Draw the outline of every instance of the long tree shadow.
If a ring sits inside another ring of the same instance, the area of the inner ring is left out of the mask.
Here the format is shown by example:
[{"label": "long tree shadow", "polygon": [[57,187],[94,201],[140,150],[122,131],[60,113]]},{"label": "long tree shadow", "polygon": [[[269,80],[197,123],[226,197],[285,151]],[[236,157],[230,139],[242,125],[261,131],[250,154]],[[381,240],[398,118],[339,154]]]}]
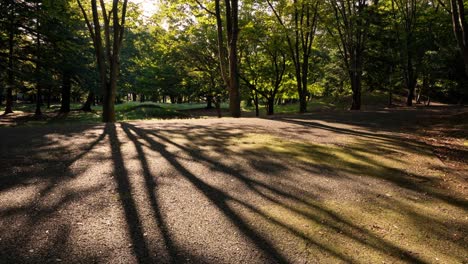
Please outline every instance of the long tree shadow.
[{"label": "long tree shadow", "polygon": [[[290,227],[289,225],[273,219],[259,210],[254,206],[235,197],[218,188],[209,185],[190,172],[178,162],[163,143],[160,143],[147,135],[149,134],[161,140],[182,150],[197,161],[215,169],[220,172],[236,178],[242,181],[251,190],[267,200],[319,223],[324,220],[314,215],[309,214],[303,211],[292,208],[274,196],[278,196],[294,200],[318,211],[330,218],[338,224],[329,226],[333,229],[342,232],[339,226],[344,224],[347,228],[344,231],[346,235],[363,244],[373,247],[382,251],[390,251],[414,263],[424,263],[421,259],[408,253],[404,250],[387,242],[382,240],[369,232],[349,222],[330,211],[310,203],[285,191],[246,176],[239,171],[203,155],[200,151],[179,144],[160,134],[146,130],[143,130],[129,124],[122,124],[122,126],[132,130],[141,138],[148,142],[155,151],[157,151],[177,169],[182,175],[188,179],[219,207],[231,220],[245,234],[260,248],[268,255],[272,257],[276,261],[283,262],[287,259],[268,242],[254,231],[253,227],[248,227],[240,216],[235,211],[228,207],[226,202],[230,200],[234,201],[242,205],[247,209],[262,217],[266,221],[270,222],[288,230],[293,233],[298,237],[307,240],[338,258],[350,263],[354,261],[353,260],[319,241],[308,238],[305,234]],[[362,241],[354,235],[357,232],[364,234],[371,238],[370,241]],[[273,196],[264,193],[262,189],[274,194]]]},{"label": "long tree shadow", "polygon": [[154,225],[158,227],[162,233],[163,241],[165,247],[169,252],[169,256],[168,262],[172,263],[176,263],[182,261],[177,259],[177,248],[173,243],[166,223],[161,211],[160,207],[158,203],[158,199],[155,193],[158,187],[153,175],[150,171],[148,161],[146,156],[143,150],[143,146],[132,132],[126,126],[122,125],[122,129],[126,134],[128,138],[132,141],[137,151],[138,155],[138,159],[141,163],[141,167],[143,170],[143,174],[145,185],[145,191],[149,200],[150,205],[153,213],[152,218],[154,218]]},{"label": "long tree shadow", "polygon": [[224,215],[228,217],[235,226],[244,234],[249,238],[251,242],[255,244],[258,248],[262,250],[271,261],[277,263],[289,263],[286,259],[270,242],[265,239],[252,228],[243,221],[242,217],[237,214],[229,205],[228,203],[231,197],[217,188],[210,186],[193,174],[174,158],[173,154],[167,150],[165,145],[158,142],[149,137],[146,132],[139,129],[134,126],[127,123],[121,123],[122,127],[126,130],[132,130],[141,138],[145,140],[150,144],[152,149],[157,152],[162,156],[183,176],[187,179],[195,186],[219,208]]},{"label": "long tree shadow", "polygon": [[121,143],[118,138],[116,130],[115,124],[107,123],[105,128],[106,132],[109,136],[109,142],[111,146],[111,150],[113,165],[114,178],[117,184],[117,189],[122,208],[123,208],[126,221],[128,228],[128,232],[131,238],[131,247],[137,259],[138,263],[153,263],[156,261],[150,253],[149,246],[145,238],[143,229],[142,228],[142,223],[139,217],[136,204],[132,194],[128,171],[126,169],[121,151]]}]

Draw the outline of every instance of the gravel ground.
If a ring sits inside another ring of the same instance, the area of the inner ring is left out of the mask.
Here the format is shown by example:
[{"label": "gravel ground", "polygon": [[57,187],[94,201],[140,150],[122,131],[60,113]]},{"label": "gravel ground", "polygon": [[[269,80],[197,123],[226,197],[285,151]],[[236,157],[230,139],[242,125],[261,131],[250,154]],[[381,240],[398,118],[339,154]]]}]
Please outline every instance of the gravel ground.
[{"label": "gravel ground", "polygon": [[279,116],[269,119],[247,118],[147,121],[99,125],[77,125],[0,128],[0,263],[346,263],[468,263],[468,227],[466,185],[466,148],[461,147],[458,165],[450,168],[436,156],[433,149],[422,138],[421,127],[427,127],[428,120],[443,120],[445,116],[464,112],[467,108],[447,109],[432,108],[424,110],[389,110],[352,113],[348,112],[321,113],[296,116]]}]

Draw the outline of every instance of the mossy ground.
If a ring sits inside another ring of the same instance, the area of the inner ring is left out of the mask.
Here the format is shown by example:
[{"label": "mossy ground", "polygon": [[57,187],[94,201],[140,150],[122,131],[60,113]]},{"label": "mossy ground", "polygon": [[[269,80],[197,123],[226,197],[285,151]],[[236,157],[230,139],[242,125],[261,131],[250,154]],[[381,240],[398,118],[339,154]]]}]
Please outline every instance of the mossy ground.
[{"label": "mossy ground", "polygon": [[[315,186],[323,191],[315,197],[302,197],[285,195],[281,197],[270,196],[271,202],[259,207],[260,212],[244,214],[254,223],[260,223],[258,228],[267,233],[272,234],[271,238],[284,247],[292,243],[297,245],[297,251],[307,251],[311,261],[322,263],[462,263],[468,259],[467,244],[468,221],[467,210],[438,195],[442,191],[437,183],[444,180],[444,172],[433,167],[441,163],[429,150],[422,146],[413,147],[377,139],[359,140],[353,139],[339,145],[331,144],[306,143],[264,134],[248,134],[243,137],[234,139],[233,149],[246,151],[255,156],[267,155],[280,163],[289,164],[296,162],[310,168],[320,168],[321,175],[309,175],[305,177],[320,177]],[[357,182],[357,186],[350,186],[349,181]],[[330,188],[330,182],[335,182],[334,187]],[[387,149],[386,154],[380,150]]]}]

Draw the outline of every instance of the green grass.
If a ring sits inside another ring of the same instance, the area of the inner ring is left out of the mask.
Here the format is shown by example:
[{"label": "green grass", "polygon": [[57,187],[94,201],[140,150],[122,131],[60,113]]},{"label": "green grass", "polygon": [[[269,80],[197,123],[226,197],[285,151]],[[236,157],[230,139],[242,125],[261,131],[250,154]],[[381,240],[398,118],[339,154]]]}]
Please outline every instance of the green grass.
[{"label": "green grass", "polygon": [[[188,103],[178,104],[145,102],[126,102],[121,104],[116,104],[115,107],[117,121],[160,119],[190,118],[189,110],[202,109],[206,107],[206,103]],[[47,118],[39,120],[28,120],[26,125],[36,125],[54,123],[95,123],[101,121],[102,106],[92,106],[93,112],[73,111],[66,115],[57,115],[60,108],[60,104],[52,104],[50,108],[42,107],[41,109]],[[307,112],[313,112],[327,110],[343,110],[348,108],[351,102],[350,96],[341,98],[314,98],[308,102]],[[383,93],[375,93],[363,93],[362,100],[364,105],[385,105],[387,101],[387,95]],[[299,112],[299,103],[292,103],[294,104],[276,105],[274,110],[276,114],[293,114]],[[35,109],[35,104],[15,104],[14,111],[22,113],[34,113]],[[242,111],[252,113],[256,110],[254,106],[247,106],[243,101]],[[266,116],[266,105],[260,105],[260,116]],[[79,109],[82,104],[75,103],[71,105],[71,109]],[[223,103],[220,108],[228,109],[228,103]]]}]

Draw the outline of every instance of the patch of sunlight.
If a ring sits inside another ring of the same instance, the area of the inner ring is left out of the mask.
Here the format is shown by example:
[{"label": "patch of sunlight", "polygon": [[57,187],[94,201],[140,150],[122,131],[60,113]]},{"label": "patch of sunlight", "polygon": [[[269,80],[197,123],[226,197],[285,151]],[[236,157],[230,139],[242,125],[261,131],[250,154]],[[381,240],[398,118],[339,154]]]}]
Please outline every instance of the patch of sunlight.
[{"label": "patch of sunlight", "polygon": [[346,262],[387,263],[413,262],[436,263],[461,263],[466,255],[462,244],[463,234],[455,228],[449,231],[445,224],[454,216],[462,217],[462,210],[452,212],[445,214],[440,214],[440,208],[446,206],[444,202],[429,204],[406,203],[402,200],[388,201],[388,204],[375,203],[358,203],[346,201],[327,200],[329,201],[310,201],[309,204],[301,203],[284,205],[276,204],[264,206],[258,209],[268,218],[267,232],[274,234],[281,232],[288,233],[279,240],[294,242],[300,251],[308,251],[315,261],[324,262],[344,260]]},{"label": "patch of sunlight", "polygon": [[[398,155],[382,153],[384,147],[391,147],[387,143],[383,143],[378,140],[368,139],[353,139],[348,141],[344,144],[337,145],[333,144],[322,144],[311,142],[282,138],[265,134],[250,133],[239,137],[232,138],[229,144],[234,148],[248,151],[254,154],[268,153],[269,156],[274,156],[290,160],[292,158],[298,161],[311,165],[319,165],[343,173],[350,173],[356,175],[364,175],[387,179],[395,177],[395,173],[419,176],[439,178],[443,176],[442,172],[438,170],[432,169],[427,164],[437,165],[437,160],[434,155],[428,156],[423,148],[417,150],[405,149],[401,146],[393,146],[399,149]],[[414,164],[420,165],[415,167]]]}]

